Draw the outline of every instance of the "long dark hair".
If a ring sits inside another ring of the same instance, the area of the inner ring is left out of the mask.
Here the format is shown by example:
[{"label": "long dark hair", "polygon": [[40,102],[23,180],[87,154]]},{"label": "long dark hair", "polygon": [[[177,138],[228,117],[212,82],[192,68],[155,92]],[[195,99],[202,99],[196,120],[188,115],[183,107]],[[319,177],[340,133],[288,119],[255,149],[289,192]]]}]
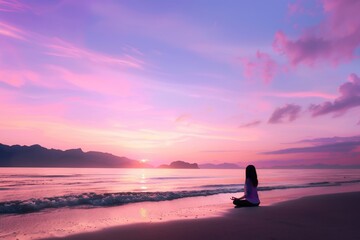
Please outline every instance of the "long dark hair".
[{"label": "long dark hair", "polygon": [[246,168],[246,179],[250,179],[250,180],[253,185],[253,186],[257,187],[258,186],[258,182],[256,170],[255,166],[251,165],[248,165]]}]

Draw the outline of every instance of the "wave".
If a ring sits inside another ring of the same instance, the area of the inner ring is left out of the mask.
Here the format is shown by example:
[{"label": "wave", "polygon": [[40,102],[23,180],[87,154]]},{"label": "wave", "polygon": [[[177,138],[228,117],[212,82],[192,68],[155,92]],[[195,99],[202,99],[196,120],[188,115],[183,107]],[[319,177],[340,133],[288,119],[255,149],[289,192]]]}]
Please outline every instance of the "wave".
[{"label": "wave", "polygon": [[224,193],[235,193],[239,191],[239,189],[227,189],[205,190],[194,191],[162,192],[131,192],[109,193],[100,194],[92,193],[85,193],[77,195],[67,195],[56,197],[51,197],[35,199],[31,199],[22,201],[17,200],[15,201],[0,202],[0,214],[19,213],[17,214],[35,212],[49,208],[59,208],[64,207],[79,206],[83,205],[88,206],[117,206],[132,203],[143,202],[147,201],[155,202],[169,200],[173,200],[182,198],[203,196],[207,196]]},{"label": "wave", "polygon": [[243,184],[214,184],[212,185],[203,185],[199,187],[202,188],[217,188],[221,187],[219,188],[230,187],[240,187],[245,185]]},{"label": "wave", "polygon": [[175,180],[180,179],[205,179],[214,178],[210,176],[199,176],[193,177],[189,176],[183,177],[185,176],[182,176],[178,177],[154,177],[149,179],[160,180],[173,180],[177,179]]},{"label": "wave", "polygon": [[309,185],[319,185],[330,184],[330,182],[316,182],[312,183],[309,183]]},{"label": "wave", "polygon": [[344,184],[349,183],[360,183],[360,178],[359,180],[355,180],[341,181],[340,181],[336,183],[342,184],[346,183]]},{"label": "wave", "polygon": [[84,176],[81,174],[72,174],[62,175],[58,174],[54,175],[33,175],[27,174],[23,175],[19,174],[20,175],[1,175],[2,178],[66,178],[75,177],[79,177]]},{"label": "wave", "polygon": [[[120,206],[126,204],[142,202],[155,202],[192,197],[209,196],[219,194],[243,192],[243,187],[228,187],[231,186],[240,186],[237,184],[219,184],[217,185],[205,185],[202,187],[217,187],[215,189],[184,191],[149,192],[129,192],[109,193],[99,194],[91,192],[92,193],[73,194],[61,196],[23,200],[19,200],[0,202],[0,214],[19,214],[37,212],[45,209],[69,207],[83,206],[98,207]],[[337,186],[350,183],[359,183],[360,179],[358,180],[354,180],[335,182],[315,182],[299,185],[289,185],[267,186],[258,187],[258,191],[266,191],[287,189],[300,188],[306,188],[330,186]]]}]

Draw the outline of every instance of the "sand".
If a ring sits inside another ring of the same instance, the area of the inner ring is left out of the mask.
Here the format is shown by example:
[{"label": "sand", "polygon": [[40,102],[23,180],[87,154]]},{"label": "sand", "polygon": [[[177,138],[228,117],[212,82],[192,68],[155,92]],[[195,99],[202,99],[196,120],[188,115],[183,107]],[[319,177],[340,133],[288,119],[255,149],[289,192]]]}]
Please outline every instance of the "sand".
[{"label": "sand", "polygon": [[306,197],[297,200],[293,200],[270,206],[262,206],[254,208],[231,208],[224,216],[211,218],[173,221],[157,223],[144,223],[115,227],[95,232],[78,234],[61,238],[49,238],[52,239],[68,239],[72,240],[99,239],[147,239],[151,240],[160,239],[184,239],[188,240],[193,239],[268,239],[304,239],[308,240],[315,239],[335,239],[360,240],[360,192],[353,192],[351,193],[344,193]]}]

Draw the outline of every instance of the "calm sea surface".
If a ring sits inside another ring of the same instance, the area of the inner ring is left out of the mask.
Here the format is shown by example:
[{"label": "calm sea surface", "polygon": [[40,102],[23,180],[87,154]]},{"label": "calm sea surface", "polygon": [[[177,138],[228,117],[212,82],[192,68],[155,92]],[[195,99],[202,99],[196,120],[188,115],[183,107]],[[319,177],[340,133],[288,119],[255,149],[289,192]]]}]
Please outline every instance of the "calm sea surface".
[{"label": "calm sea surface", "polygon": [[[0,168],[0,214],[19,214],[40,211],[44,209],[74,206],[88,206],[93,207],[116,206],[141,202],[156,202],[160,201],[203,196],[209,196],[226,193],[232,193],[237,194],[243,190],[244,174],[244,169],[196,169],[192,170],[178,169],[82,169],[76,168],[72,169],[66,168]],[[360,184],[360,169],[258,169],[259,187],[260,192],[264,191],[311,188],[338,186],[353,184]]]}]

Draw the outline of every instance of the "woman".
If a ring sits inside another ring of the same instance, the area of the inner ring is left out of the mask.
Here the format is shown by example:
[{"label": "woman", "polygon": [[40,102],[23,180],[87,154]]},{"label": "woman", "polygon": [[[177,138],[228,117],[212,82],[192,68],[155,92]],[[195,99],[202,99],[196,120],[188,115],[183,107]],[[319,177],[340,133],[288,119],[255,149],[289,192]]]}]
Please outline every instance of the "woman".
[{"label": "woman", "polygon": [[231,200],[233,200],[233,204],[237,207],[246,207],[259,206],[260,202],[257,191],[258,182],[256,170],[254,166],[249,164],[246,168],[246,179],[244,187],[244,194],[242,197],[238,198],[232,197]]}]

